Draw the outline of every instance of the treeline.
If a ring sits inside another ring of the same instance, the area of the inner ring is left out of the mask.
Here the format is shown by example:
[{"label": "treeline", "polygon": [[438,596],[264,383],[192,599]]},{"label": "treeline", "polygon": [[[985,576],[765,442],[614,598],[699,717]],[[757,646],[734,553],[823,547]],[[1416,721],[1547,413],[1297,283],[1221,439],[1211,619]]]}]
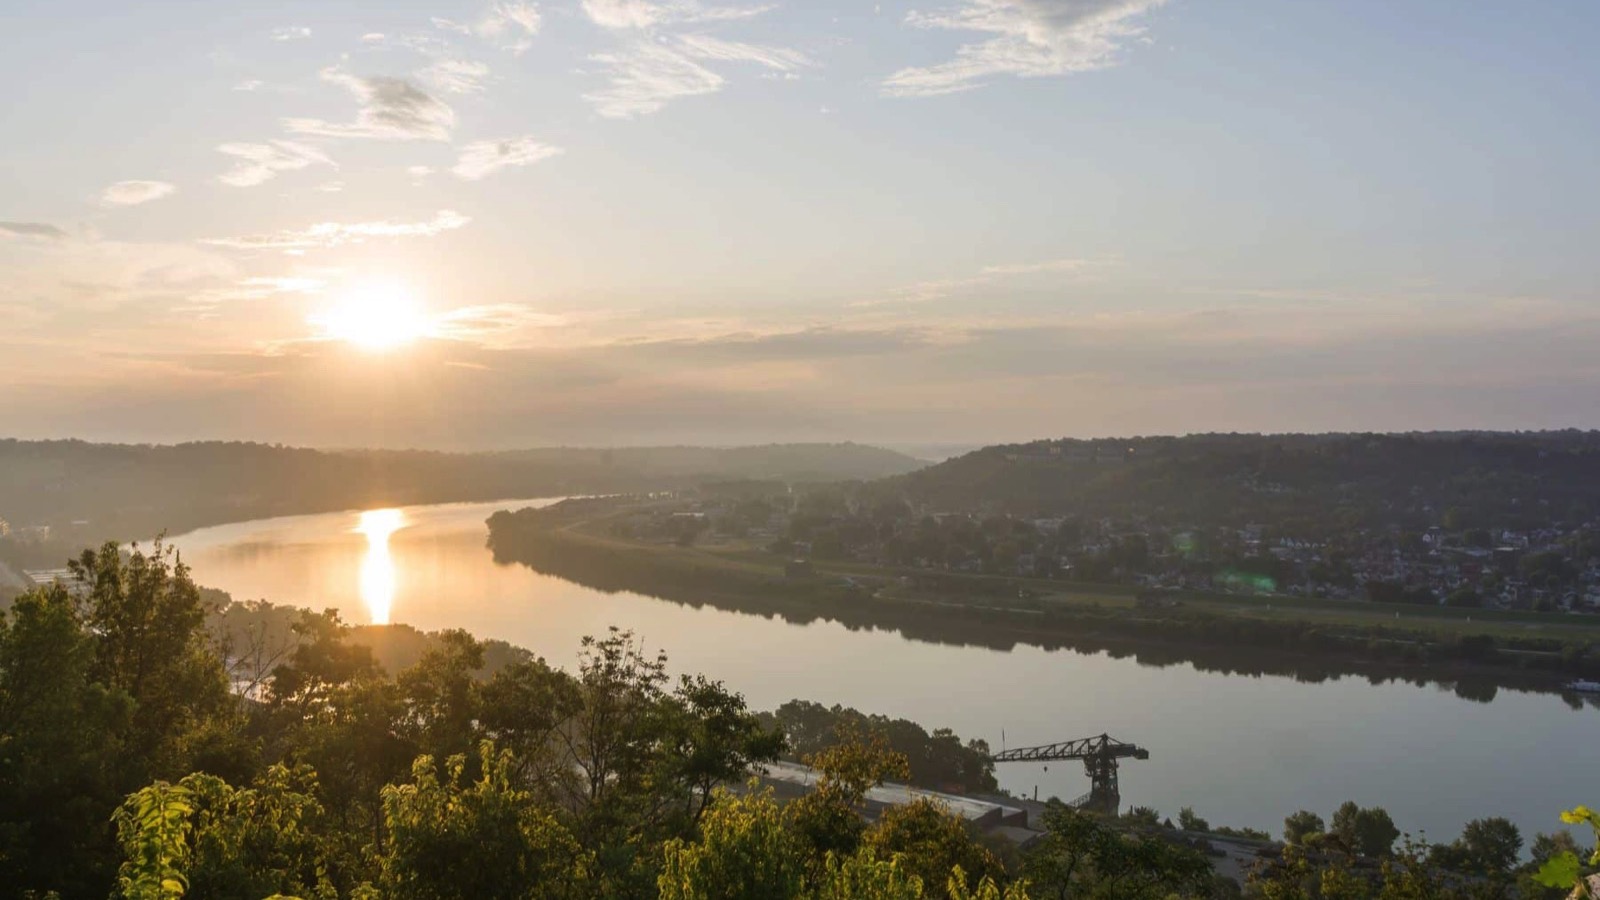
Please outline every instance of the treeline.
[{"label": "treeline", "polygon": [[48,525],[76,540],[151,535],[252,518],[395,505],[681,488],[728,479],[767,478],[802,482],[876,478],[910,471],[922,464],[904,454],[857,444],[797,444],[731,448],[674,447],[597,449],[557,448],[489,453],[360,450],[330,451],[241,442],[198,442],[170,446],[98,444],[76,441],[24,441],[0,439],[0,518],[15,526]]},{"label": "treeline", "polygon": [[1600,512],[1600,431],[1286,435],[1208,434],[1173,437],[1047,441],[991,447],[873,485],[879,496],[909,501],[934,510],[1001,513],[1025,516],[1075,515],[1087,519],[1143,520],[1186,527],[1267,525],[1276,532],[1307,539],[1336,537],[1360,528],[1528,529],[1595,520]]},{"label": "treeline", "polygon": [[988,744],[980,738],[964,742],[951,729],[939,728],[930,733],[916,722],[863,712],[838,705],[830,707],[811,701],[798,699],[787,702],[771,713],[762,715],[763,722],[785,735],[788,741],[787,758],[798,760],[820,754],[838,746],[842,735],[871,733],[881,735],[891,751],[905,758],[907,765],[907,782],[916,786],[953,793],[992,793],[998,790]]},{"label": "treeline", "polygon": [[788,580],[761,570],[704,561],[666,547],[622,546],[550,527],[560,514],[545,511],[499,512],[489,519],[491,547],[498,562],[515,562],[601,591],[639,593],[681,603],[784,618],[798,624],[830,619],[851,628],[894,628],[918,640],[1009,648],[1019,643],[1135,656],[1152,664],[1191,662],[1203,668],[1231,673],[1280,674],[1314,681],[1349,673],[1379,679],[1422,674],[1457,686],[1459,693],[1473,699],[1491,699],[1498,684],[1527,689],[1551,689],[1553,677],[1600,677],[1600,657],[1589,644],[1536,635],[1501,638],[1480,634],[1445,639],[1425,629],[1220,615],[1189,606],[1138,609],[1093,605],[1042,604],[994,594],[995,580],[941,574],[941,583],[979,586],[955,601],[935,603],[873,595],[864,585],[826,579]]},{"label": "treeline", "polygon": [[[898,723],[797,702],[764,719],[719,683],[700,676],[668,677],[665,656],[650,653],[625,631],[584,640],[572,673],[523,656],[485,677],[484,645],[461,631],[436,635],[417,663],[391,677],[334,613],[301,613],[293,625],[297,642],[256,691],[229,691],[228,658],[208,632],[206,601],[170,551],[123,553],[109,545],[74,560],[74,591],[59,584],[24,594],[0,620],[0,884],[15,897],[246,900],[490,900],[664,898],[668,900],[848,900],[1237,897],[1241,886],[1212,873],[1205,836],[1175,834],[1140,816],[1108,821],[1053,803],[1043,813],[1039,838],[1026,848],[981,839],[943,806],[923,800],[866,817],[865,791],[884,780],[945,777],[939,768],[968,758],[944,732],[922,738]],[[1489,820],[1442,850],[1361,843],[1385,821],[1363,810],[1339,811],[1330,830],[1300,814],[1282,858],[1249,874],[1242,893],[1262,898],[1550,897],[1587,869],[1574,843],[1550,844],[1544,883],[1511,866],[1481,867],[1515,855],[1521,840]],[[749,778],[762,764],[799,750],[820,775],[816,790],[783,804]],[[895,730],[906,732],[922,760],[896,750]]]}]

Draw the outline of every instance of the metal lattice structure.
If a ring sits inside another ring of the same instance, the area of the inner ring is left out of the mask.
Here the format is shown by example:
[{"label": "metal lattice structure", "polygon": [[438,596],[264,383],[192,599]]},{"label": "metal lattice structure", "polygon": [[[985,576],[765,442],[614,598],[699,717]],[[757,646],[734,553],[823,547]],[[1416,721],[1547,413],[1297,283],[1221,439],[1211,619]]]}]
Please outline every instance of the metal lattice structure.
[{"label": "metal lattice structure", "polygon": [[1070,760],[1081,760],[1091,781],[1091,791],[1072,805],[1113,816],[1120,808],[1120,793],[1118,779],[1119,760],[1127,758],[1144,760],[1149,758],[1149,752],[1141,747],[1111,738],[1106,733],[1099,736],[1046,745],[1005,750],[991,755],[992,762],[1046,762]]}]

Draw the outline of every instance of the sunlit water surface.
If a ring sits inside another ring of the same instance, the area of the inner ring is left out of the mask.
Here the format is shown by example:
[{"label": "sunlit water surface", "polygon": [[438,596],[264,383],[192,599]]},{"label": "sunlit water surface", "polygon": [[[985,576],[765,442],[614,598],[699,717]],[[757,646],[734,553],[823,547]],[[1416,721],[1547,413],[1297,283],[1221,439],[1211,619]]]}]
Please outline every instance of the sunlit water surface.
[{"label": "sunlit water surface", "polygon": [[[916,642],[887,631],[850,631],[834,623],[795,625],[776,619],[685,606],[632,594],[607,595],[515,565],[496,565],[485,547],[486,519],[493,511],[550,502],[533,500],[430,506],[280,518],[203,529],[174,539],[199,582],[247,599],[340,610],[349,621],[406,623],[428,631],[456,627],[526,647],[556,665],[573,666],[580,638],[619,624],[670,655],[674,670],[706,673],[741,691],[755,708],[770,708],[796,696],[906,718],[1015,747],[1107,732],[1151,749],[1151,760],[1124,766],[1123,803],[1153,806],[1168,816],[1189,805],[1214,823],[1253,826],[1279,832],[1284,815],[1304,807],[1328,816],[1344,799],[1387,807],[1402,829],[1448,840],[1471,818],[1501,814],[1517,822],[1530,840],[1535,830],[1555,830],[1559,809],[1600,800],[1592,759],[1600,741],[1600,712],[1590,706],[1574,711],[1556,697],[1502,690],[1490,704],[1463,699],[1446,690],[1347,678],[1309,685],[1277,676],[1253,677],[1200,672],[1185,663],[1156,669],[1130,660],[1021,646],[1009,651]],[[1002,786],[1017,792],[1076,797],[1088,788],[1080,766],[1002,765]]]}]

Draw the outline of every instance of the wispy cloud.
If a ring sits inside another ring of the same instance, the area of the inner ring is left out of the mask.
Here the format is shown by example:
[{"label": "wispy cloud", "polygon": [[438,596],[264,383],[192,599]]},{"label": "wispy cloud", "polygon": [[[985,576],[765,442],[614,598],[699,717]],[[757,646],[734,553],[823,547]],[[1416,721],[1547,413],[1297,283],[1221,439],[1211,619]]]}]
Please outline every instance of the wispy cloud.
[{"label": "wispy cloud", "polygon": [[306,39],[312,36],[311,28],[303,26],[291,26],[274,29],[271,35],[272,41],[285,42]]},{"label": "wispy cloud", "polygon": [[453,93],[468,94],[481,92],[490,75],[490,69],[486,64],[476,61],[451,58],[441,58],[433,61],[429,66],[418,73],[419,76],[441,90]]},{"label": "wispy cloud", "polygon": [[220,145],[216,148],[219,152],[235,158],[234,168],[219,176],[219,180],[231,186],[248,187],[259,185],[275,177],[278,173],[303,169],[313,165],[333,165],[332,161],[318,149],[300,143],[280,140],[273,140],[267,143],[231,143]]},{"label": "wispy cloud", "polygon": [[1025,77],[1057,76],[1103,68],[1115,63],[1124,43],[1145,31],[1138,20],[1165,0],[966,0],[956,8],[938,12],[911,12],[906,21],[915,27],[989,33],[992,38],[960,46],[954,59],[933,66],[904,68],[890,75],[883,84],[883,92],[892,96],[934,96],[975,88],[998,74]]},{"label": "wispy cloud", "polygon": [[803,53],[786,48],[743,43],[697,34],[662,40],[639,39],[621,51],[593,55],[590,59],[605,66],[610,83],[607,87],[584,95],[600,115],[609,118],[630,118],[656,112],[672,99],[716,93],[726,85],[726,79],[700,62],[752,62],[780,72],[791,72],[812,63]]},{"label": "wispy cloud", "polygon": [[529,135],[513,138],[479,141],[468,144],[463,148],[458,161],[451,171],[461,178],[475,180],[483,178],[504,168],[530,165],[541,160],[562,154],[561,148],[541,143]]},{"label": "wispy cloud", "polygon": [[104,206],[134,206],[161,198],[171,194],[176,190],[175,186],[167,182],[144,180],[130,180],[116,183],[109,186],[102,192],[101,201]]},{"label": "wispy cloud", "polygon": [[284,127],[293,133],[338,138],[368,138],[390,140],[448,140],[455,121],[454,111],[447,105],[403,79],[388,77],[358,77],[334,66],[320,72],[323,80],[344,87],[362,104],[353,123],[334,123],[312,118],[291,118],[283,120]]},{"label": "wispy cloud", "polygon": [[432,21],[436,27],[478,37],[519,55],[532,46],[532,38],[538,34],[542,25],[542,18],[536,4],[517,0],[493,3],[477,22],[468,24],[437,17]]},{"label": "wispy cloud", "polygon": [[590,59],[606,66],[609,79],[607,88],[583,95],[602,117],[624,119],[657,112],[669,101],[684,97],[717,93],[726,82],[721,76],[701,65],[679,50],[649,41],[640,41],[622,52],[595,54]]},{"label": "wispy cloud", "polygon": [[68,237],[67,233],[56,226],[44,223],[32,222],[10,222],[0,221],[0,235],[11,237],[22,237],[60,240]]},{"label": "wispy cloud", "polygon": [[811,60],[801,52],[787,48],[730,41],[701,34],[681,36],[679,43],[689,55],[706,60],[753,62],[778,71],[789,72],[812,65]]},{"label": "wispy cloud", "polygon": [[670,23],[722,21],[751,18],[773,9],[771,5],[732,7],[706,6],[694,0],[583,0],[582,9],[592,22],[603,27],[621,29],[642,29]]},{"label": "wispy cloud", "polygon": [[471,219],[451,210],[441,210],[430,220],[418,222],[397,222],[386,220],[353,223],[325,222],[312,225],[304,229],[288,230],[245,236],[210,239],[203,243],[232,249],[301,252],[313,249],[324,249],[381,238],[431,237],[444,232],[463,228]]},{"label": "wispy cloud", "polygon": [[248,79],[234,84],[233,90],[241,92],[253,92],[258,90],[265,86],[265,82],[258,79]]}]

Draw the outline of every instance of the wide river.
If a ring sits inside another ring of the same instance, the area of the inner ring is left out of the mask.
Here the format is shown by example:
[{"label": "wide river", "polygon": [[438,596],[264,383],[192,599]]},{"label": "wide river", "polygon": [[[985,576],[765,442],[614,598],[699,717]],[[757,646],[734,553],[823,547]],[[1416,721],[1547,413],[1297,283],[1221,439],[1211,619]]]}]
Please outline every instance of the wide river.
[{"label": "wide river", "polygon": [[[1181,664],[1157,668],[1107,656],[1020,646],[1008,651],[918,642],[889,631],[850,631],[834,623],[790,624],[778,619],[686,606],[635,594],[605,594],[516,565],[496,565],[486,547],[486,517],[494,511],[550,501],[507,501],[275,518],[203,529],[174,539],[198,581],[239,598],[338,610],[351,622],[404,622],[424,630],[459,628],[528,648],[556,666],[573,667],[581,638],[617,625],[633,630],[651,649],[665,649],[676,671],[704,673],[743,693],[753,708],[770,709],[793,697],[839,703],[1014,747],[1107,733],[1150,749],[1149,761],[1129,761],[1122,769],[1123,805],[1148,805],[1171,817],[1188,805],[1215,824],[1248,825],[1279,833],[1284,815],[1305,807],[1328,817],[1343,800],[1387,807],[1402,830],[1448,841],[1473,817],[1505,816],[1521,826],[1525,837],[1559,828],[1558,812],[1577,804],[1600,802],[1595,760],[1600,743],[1600,709],[1573,709],[1553,695],[1501,690],[1491,703],[1462,699],[1450,690],[1346,677],[1308,685],[1286,677],[1221,675]],[[1089,788],[1080,764],[1002,764],[997,775],[1009,791],[1074,799]]]}]

